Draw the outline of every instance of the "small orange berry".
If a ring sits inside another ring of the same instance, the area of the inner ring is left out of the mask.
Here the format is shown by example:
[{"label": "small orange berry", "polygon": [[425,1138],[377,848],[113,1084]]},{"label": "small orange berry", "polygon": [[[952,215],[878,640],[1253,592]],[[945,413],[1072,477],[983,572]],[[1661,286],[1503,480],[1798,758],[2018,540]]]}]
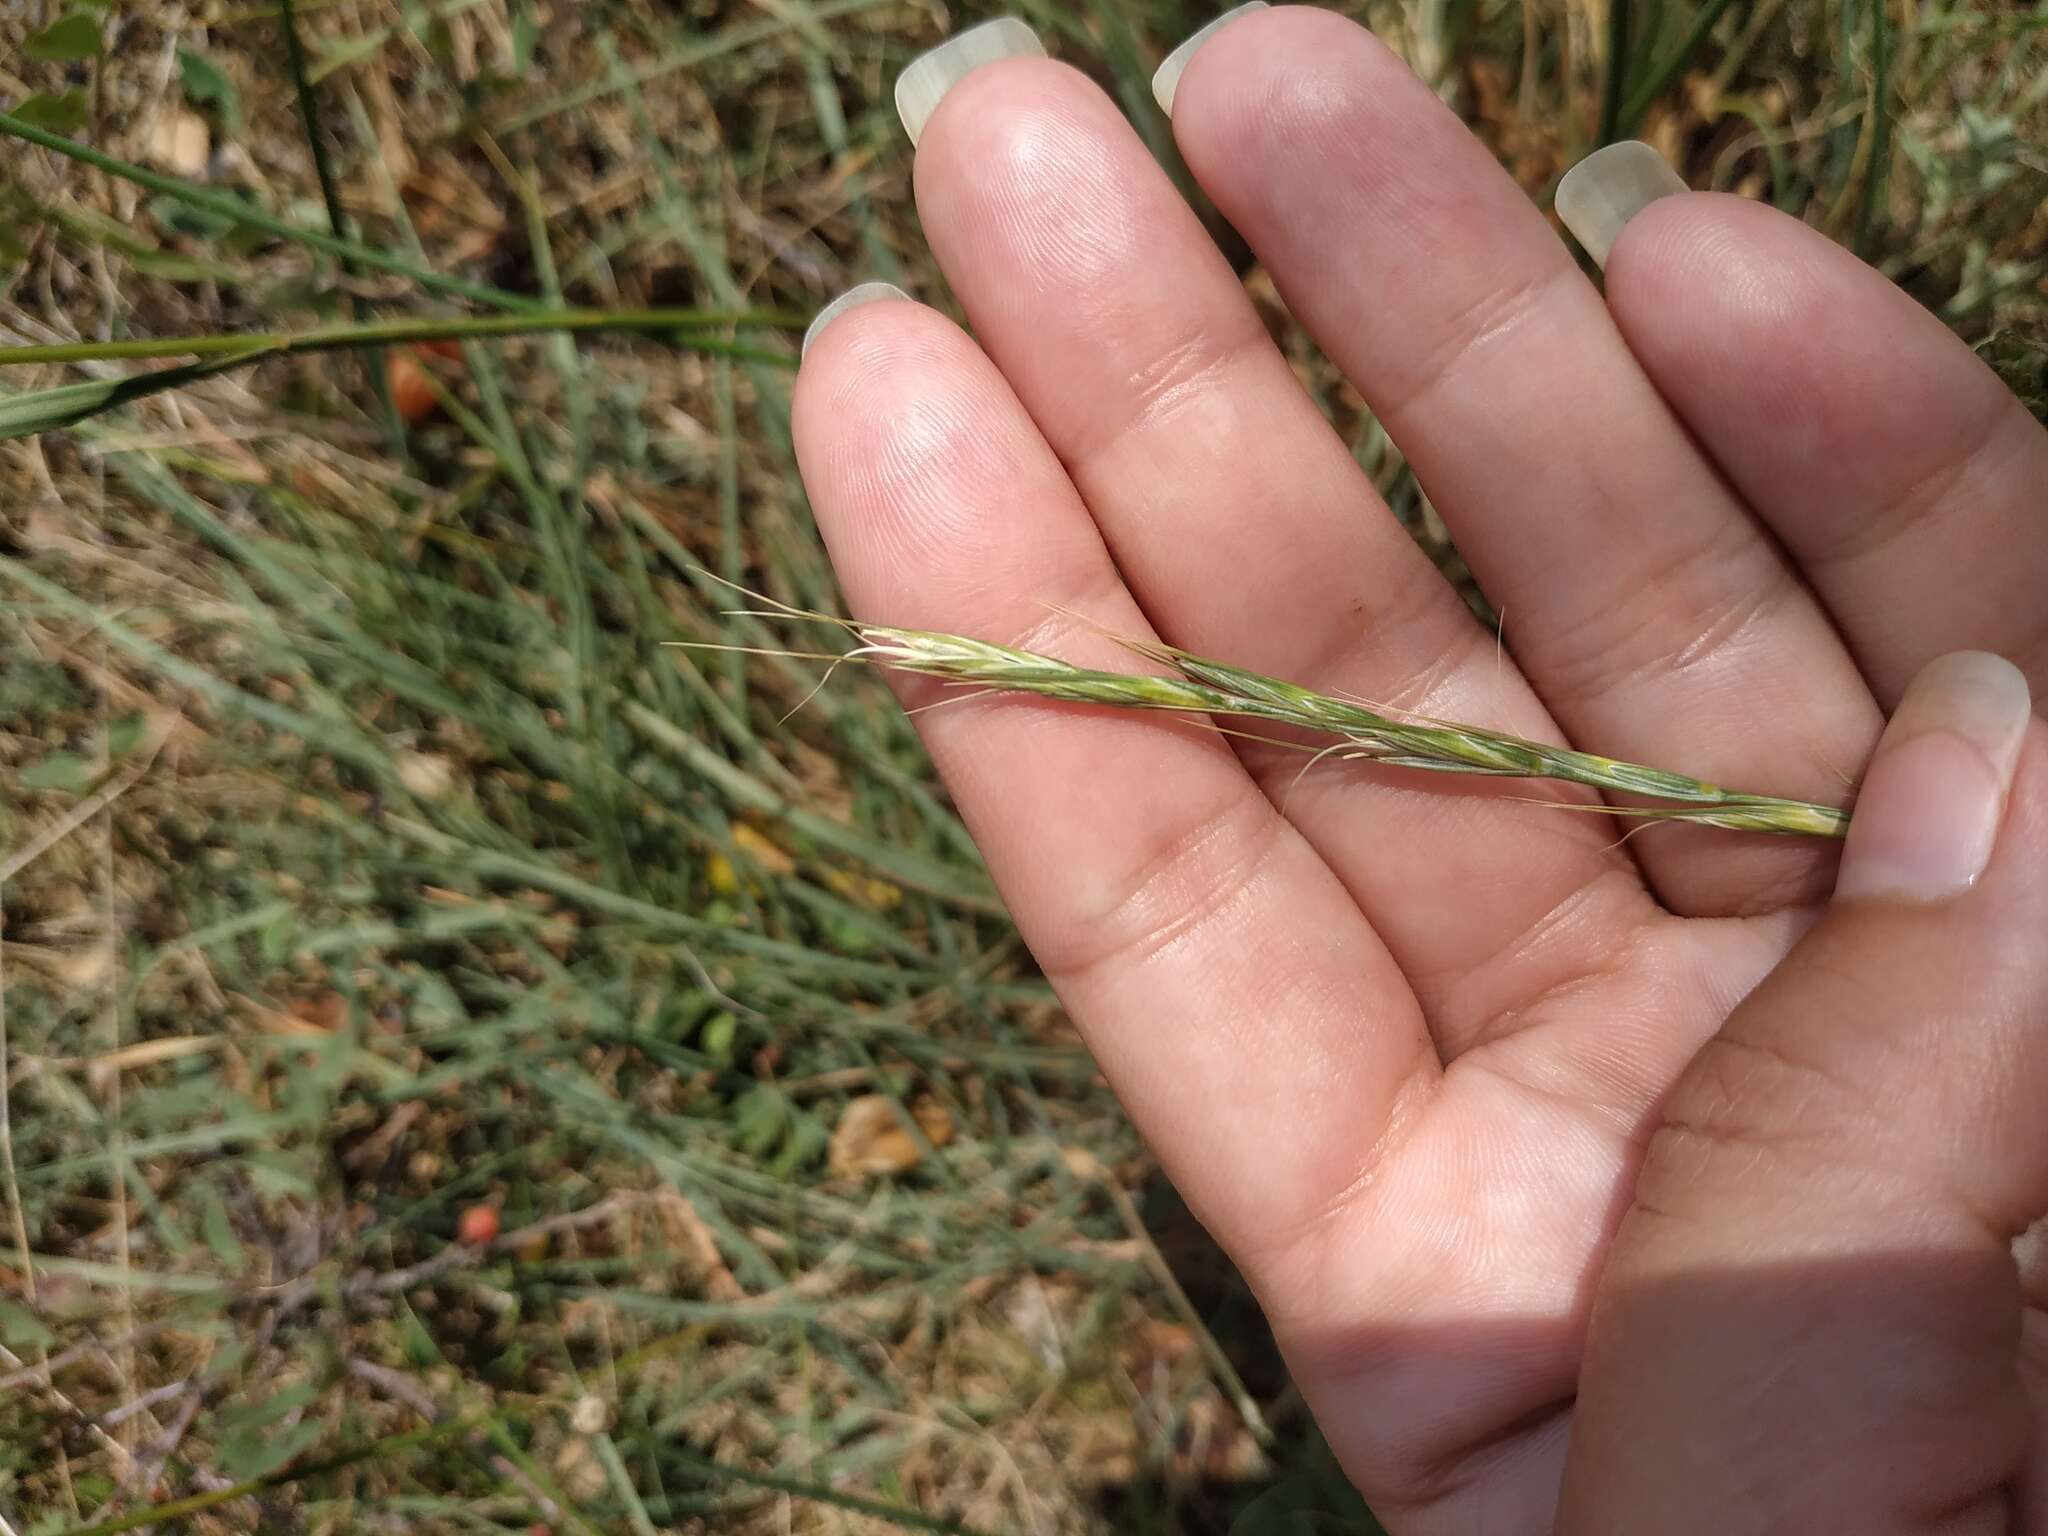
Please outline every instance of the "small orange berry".
[{"label": "small orange berry", "polygon": [[457,1236],[461,1243],[472,1246],[482,1246],[493,1241],[500,1231],[500,1217],[495,1205],[481,1204],[465,1208],[458,1219]]},{"label": "small orange berry", "polygon": [[395,410],[408,425],[415,425],[426,420],[439,409],[439,400],[424,365],[411,349],[395,349],[386,356],[386,380]]}]

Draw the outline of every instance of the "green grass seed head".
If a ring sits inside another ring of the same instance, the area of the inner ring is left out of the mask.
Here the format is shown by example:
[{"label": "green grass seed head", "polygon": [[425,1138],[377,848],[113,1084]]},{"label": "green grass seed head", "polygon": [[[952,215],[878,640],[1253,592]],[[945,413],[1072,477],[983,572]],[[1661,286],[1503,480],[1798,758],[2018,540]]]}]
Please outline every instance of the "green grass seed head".
[{"label": "green grass seed head", "polygon": [[1802,801],[1729,791],[1702,779],[1451,722],[1400,719],[1358,703],[1148,640],[1119,640],[1136,656],[1174,669],[1175,675],[1112,672],[1082,667],[1052,657],[947,633],[870,625],[852,625],[861,643],[852,657],[887,667],[991,689],[1118,707],[1249,718],[1340,738],[1350,756],[1408,768],[1496,777],[1547,778],[1672,803],[1648,808],[1623,806],[1599,808],[1647,822],[1680,821],[1732,830],[1790,836],[1841,837],[1848,827],[1848,811]]}]

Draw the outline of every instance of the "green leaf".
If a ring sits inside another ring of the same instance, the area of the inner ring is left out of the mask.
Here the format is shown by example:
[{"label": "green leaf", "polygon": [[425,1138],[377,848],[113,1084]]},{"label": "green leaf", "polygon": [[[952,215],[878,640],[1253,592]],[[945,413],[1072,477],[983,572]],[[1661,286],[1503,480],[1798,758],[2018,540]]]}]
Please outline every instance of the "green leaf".
[{"label": "green leaf", "polygon": [[316,84],[335,72],[376,54],[390,40],[390,28],[374,30],[361,36],[341,39],[321,46],[321,56],[318,62],[307,74],[307,84]]},{"label": "green leaf", "polygon": [[278,965],[289,954],[297,942],[298,926],[297,913],[288,906],[279,911],[274,919],[263,927],[258,936],[259,955],[266,966]]},{"label": "green leaf", "polygon": [[200,1380],[218,1386],[224,1386],[239,1379],[255,1340],[250,1336],[230,1331],[222,1338],[201,1369]]},{"label": "green leaf", "polygon": [[75,88],[56,95],[41,93],[31,96],[13,109],[14,116],[34,126],[65,135],[74,135],[86,124],[90,115],[89,101],[83,89]]},{"label": "green leaf", "polygon": [[215,1419],[217,1427],[224,1429],[261,1428],[272,1424],[294,1411],[311,1406],[320,1396],[320,1387],[310,1382],[298,1382],[264,1398],[223,1404]]},{"label": "green leaf", "polygon": [[733,1104],[730,1117],[737,1145],[750,1156],[761,1157],[782,1140],[787,1126],[786,1100],[770,1086],[758,1085],[740,1096]]},{"label": "green leaf", "polygon": [[130,258],[139,273],[176,282],[220,281],[225,276],[230,278],[234,275],[218,264],[197,261],[168,252],[144,252]]},{"label": "green leaf", "polygon": [[230,231],[239,227],[236,221],[208,208],[196,206],[166,193],[153,198],[145,205],[151,217],[160,228],[169,232],[193,235],[210,242],[218,240]]},{"label": "green leaf", "polygon": [[540,35],[540,27],[532,6],[529,2],[521,6],[514,18],[512,30],[513,73],[522,77],[529,75],[533,69],[535,52]]},{"label": "green leaf", "polygon": [[245,129],[239,93],[230,77],[206,55],[181,45],[177,51],[184,91],[188,101],[195,106],[211,105],[217,109],[223,127],[233,136],[239,137]]},{"label": "green leaf", "polygon": [[69,753],[57,753],[19,770],[17,780],[24,788],[40,791],[61,791],[75,793],[84,789],[92,777],[92,766],[86,759]]},{"label": "green leaf", "polygon": [[401,1310],[398,1320],[401,1347],[409,1364],[422,1369],[429,1368],[442,1364],[442,1357],[432,1337],[410,1305]]},{"label": "green leaf", "polygon": [[812,1162],[825,1152],[829,1144],[830,1133],[817,1117],[806,1112],[797,1112],[792,1119],[789,1135],[781,1152],[769,1165],[769,1171],[777,1178],[786,1179],[798,1169]]},{"label": "green leaf", "polygon": [[245,1261],[245,1252],[234,1231],[230,1215],[219,1192],[208,1183],[198,1187],[202,1236],[213,1255],[231,1273],[239,1273]]},{"label": "green leaf", "polygon": [[706,1055],[723,1065],[730,1063],[737,1030],[737,1020],[731,1012],[721,1011],[712,1017],[703,1027],[700,1038],[700,1047]]},{"label": "green leaf", "polygon": [[319,1437],[322,1427],[318,1422],[302,1422],[283,1431],[261,1428],[247,1429],[223,1436],[218,1455],[220,1464],[227,1475],[241,1481],[260,1478],[280,1468],[312,1445]]},{"label": "green leaf", "polygon": [[243,1164],[244,1172],[260,1192],[276,1198],[307,1198],[315,1193],[315,1185],[301,1171],[290,1166],[287,1160],[289,1154],[265,1154],[251,1154]]},{"label": "green leaf", "polygon": [[244,365],[275,348],[255,346],[246,351],[191,364],[105,380],[93,380],[15,395],[0,395],[0,440],[60,429],[145,396],[188,384],[206,376]]},{"label": "green leaf", "polygon": [[46,1347],[56,1342],[57,1337],[35,1314],[12,1302],[0,1300],[0,1337],[16,1350]]},{"label": "green leaf", "polygon": [[146,728],[146,719],[140,713],[131,713],[116,718],[109,722],[107,729],[107,750],[110,757],[123,757],[132,751],[143,740]]},{"label": "green leaf", "polygon": [[53,62],[73,62],[98,57],[102,47],[101,22],[87,10],[73,10],[45,29],[30,36],[22,45],[22,52],[28,58]]}]

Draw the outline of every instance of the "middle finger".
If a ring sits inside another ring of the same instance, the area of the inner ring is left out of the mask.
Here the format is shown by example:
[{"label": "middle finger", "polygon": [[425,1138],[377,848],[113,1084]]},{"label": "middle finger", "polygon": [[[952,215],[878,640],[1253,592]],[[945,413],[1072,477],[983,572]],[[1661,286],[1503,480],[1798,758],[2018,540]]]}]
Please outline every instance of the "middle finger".
[{"label": "middle finger", "polygon": [[[1113,104],[1079,73],[1037,57],[979,66],[946,88],[927,121],[912,110],[918,202],[926,235],[988,350],[1079,486],[1127,582],[1157,629],[1174,643],[1333,691],[1342,690],[1444,718],[1477,718],[1521,734],[1557,738],[1546,712],[1396,521],[1292,375],[1220,254]],[[1527,807],[1528,786],[1464,785],[1440,775],[1375,775],[1366,787],[1339,766],[1301,774],[1301,755],[1251,752],[1246,761],[1337,872],[1413,981],[1447,1058],[1472,1045],[1531,992],[1563,985],[1608,961],[1613,936],[1647,920],[1655,911],[1607,822]],[[899,99],[921,102],[940,54],[917,65]]]}]

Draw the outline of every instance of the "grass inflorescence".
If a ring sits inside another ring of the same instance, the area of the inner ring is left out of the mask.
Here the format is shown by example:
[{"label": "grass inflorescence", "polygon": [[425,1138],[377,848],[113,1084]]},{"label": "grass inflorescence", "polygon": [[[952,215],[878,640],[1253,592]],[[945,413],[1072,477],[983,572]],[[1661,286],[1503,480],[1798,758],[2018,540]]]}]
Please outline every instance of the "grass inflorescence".
[{"label": "grass inflorescence", "polygon": [[828,619],[846,626],[861,643],[846,658],[988,689],[1119,708],[1242,718],[1334,736],[1337,755],[1400,768],[1481,776],[1557,780],[1671,803],[1654,806],[1612,806],[1605,809],[1643,822],[1680,821],[1730,830],[1789,836],[1840,838],[1848,829],[1850,811],[1817,803],[1730,790],[1699,778],[1454,722],[1395,714],[1155,642],[1114,637],[1138,657],[1172,668],[1175,675],[1118,672],[1084,667],[1053,657],[954,634]]}]

